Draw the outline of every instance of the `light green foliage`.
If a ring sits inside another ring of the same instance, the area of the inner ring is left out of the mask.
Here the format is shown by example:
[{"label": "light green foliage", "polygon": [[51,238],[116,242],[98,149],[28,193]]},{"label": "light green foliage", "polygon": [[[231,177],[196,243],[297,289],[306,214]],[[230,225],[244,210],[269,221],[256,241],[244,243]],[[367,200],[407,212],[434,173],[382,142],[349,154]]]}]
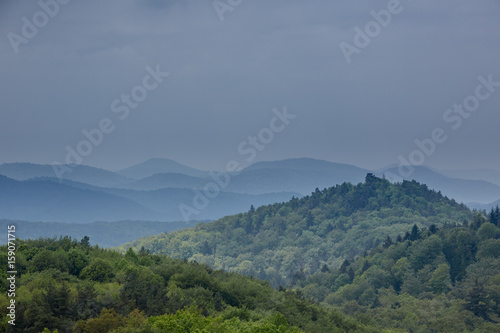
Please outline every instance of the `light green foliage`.
[{"label": "light green foliage", "polygon": [[[327,310],[291,291],[276,291],[267,282],[235,273],[216,271],[203,264],[178,260],[141,251],[137,254],[132,249],[125,254],[89,246],[87,239],[81,242],[67,238],[18,241],[19,255],[26,257],[28,270],[19,274],[16,286],[16,326],[13,330],[5,318],[9,300],[6,293],[0,294],[0,314],[3,319],[0,323],[0,331],[15,331],[30,333],[47,332],[103,333],[110,332],[279,332],[326,332],[345,331],[345,327],[364,332],[379,332],[334,310]],[[67,258],[58,262],[55,258]],[[5,253],[6,246],[0,249]]]},{"label": "light green foliage", "polygon": [[411,252],[409,256],[409,260],[412,268],[416,271],[418,271],[427,265],[432,265],[434,261],[442,252],[443,245],[441,239],[437,235],[433,235],[428,238],[414,245]]},{"label": "light green foliage", "polygon": [[[340,309],[366,325],[403,331],[422,332],[494,331],[500,329],[494,321],[500,322],[500,289],[493,281],[500,281],[500,271],[491,261],[497,260],[499,251],[497,218],[482,212],[474,212],[413,181],[394,184],[373,177],[369,182],[357,185],[345,184],[313,193],[307,197],[251,210],[247,213],[226,217],[216,222],[199,225],[195,228],[140,240],[125,245],[120,250],[145,248],[155,252],[166,253],[178,258],[207,263],[213,267],[235,271],[265,279],[275,287],[284,286],[291,287],[301,295],[323,303],[326,308]],[[483,288],[475,287],[473,276],[477,276]]]},{"label": "light green foliage", "polygon": [[433,273],[432,273],[428,283],[428,286],[433,293],[438,294],[444,293],[450,290],[452,286],[450,276],[449,274],[450,268],[447,264],[444,263],[439,265]]},{"label": "light green foliage", "polygon": [[[431,331],[444,332],[491,332],[500,331],[500,265],[498,239],[491,239],[478,235],[482,227],[475,229],[455,227],[442,229],[433,234],[424,229],[417,241],[398,241],[388,248],[380,247],[372,250],[365,256],[349,262],[349,267],[344,265],[327,273],[316,273],[305,278],[297,289],[301,291],[308,297],[313,297],[331,306],[339,307],[347,314],[353,316],[364,323],[385,328],[400,329],[404,331],[425,332]],[[338,280],[349,268],[354,268],[355,276],[352,282],[341,285],[331,282]],[[456,283],[451,283],[454,276]],[[493,235],[497,230],[491,230]]]},{"label": "light green foliage", "polygon": [[82,277],[93,281],[102,282],[107,282],[112,278],[114,274],[113,269],[109,262],[103,259],[97,258],[91,264],[84,268],[81,274]]},{"label": "light green foliage", "polygon": [[[294,279],[296,273],[303,270],[308,274],[319,272],[323,266],[332,267],[340,264],[344,258],[359,255],[377,246],[389,236],[393,239],[407,231],[409,226],[415,225],[417,233],[411,236],[418,238],[419,229],[435,224],[442,225],[473,218],[472,213],[466,207],[448,199],[420,184],[406,181],[401,184],[391,184],[386,180],[374,178],[368,183],[354,185],[346,183],[322,191],[318,190],[304,198],[253,209],[246,213],[226,217],[214,222],[198,225],[194,228],[138,240],[124,245],[120,249],[124,252],[131,248],[137,251],[142,247],[155,253],[164,253],[176,258],[208,264],[214,268],[238,272],[268,280],[276,287],[298,283]],[[421,255],[409,259],[419,269],[432,260],[440,241],[435,239],[436,243],[429,241],[430,250],[422,249]]]},{"label": "light green foliage", "polygon": [[87,257],[84,253],[84,252],[77,249],[72,249],[68,252],[69,268],[69,272],[74,275],[78,276],[84,268],[88,265],[89,261]]},{"label": "light green foliage", "polygon": [[500,237],[500,228],[496,227],[494,224],[487,222],[483,224],[482,224],[480,228],[478,229],[477,234],[479,238],[483,240],[488,239],[499,239]]},{"label": "light green foliage", "polygon": [[90,318],[85,322],[81,321],[76,324],[72,332],[79,333],[106,333],[115,329],[119,328],[122,324],[122,318],[118,315],[114,309],[109,309],[103,308],[98,318]]},{"label": "light green foliage", "polygon": [[[498,232],[497,213],[474,212],[413,181],[394,184],[372,177],[368,183],[355,185],[345,184],[285,203],[250,209],[248,213],[231,216],[191,229],[137,241],[121,248],[122,254],[89,246],[89,240],[77,242],[68,238],[37,240],[20,243],[19,254],[25,268],[20,274],[18,291],[20,329],[27,333],[58,329],[62,332],[109,331],[126,332],[379,332],[386,329],[396,332],[500,332],[500,259],[498,255]],[[0,294],[0,309],[6,309],[7,297]],[[167,253],[177,259],[164,256],[160,252]],[[223,268],[233,273],[213,269]]]},{"label": "light green foliage", "polygon": [[488,258],[486,257],[499,258],[500,256],[500,239],[488,239],[480,244],[477,255],[480,258]]},{"label": "light green foliage", "polygon": [[162,316],[149,318],[148,323],[154,332],[170,332],[175,333],[208,332],[212,333],[249,332],[276,333],[298,333],[303,331],[295,327],[290,327],[285,317],[280,312],[256,321],[243,320],[238,317],[227,316],[207,317],[203,316],[200,312],[193,308],[188,309],[179,311],[174,314],[167,314]]}]

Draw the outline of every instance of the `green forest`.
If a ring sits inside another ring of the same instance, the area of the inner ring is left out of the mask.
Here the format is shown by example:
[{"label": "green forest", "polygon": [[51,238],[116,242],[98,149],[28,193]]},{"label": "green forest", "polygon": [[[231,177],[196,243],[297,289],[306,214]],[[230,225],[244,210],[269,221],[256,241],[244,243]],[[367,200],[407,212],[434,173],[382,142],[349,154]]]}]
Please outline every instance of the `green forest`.
[{"label": "green forest", "polygon": [[213,267],[257,277],[268,281],[276,288],[288,288],[309,299],[318,302],[326,309],[338,310],[369,326],[406,332],[499,332],[500,298],[500,249],[499,208],[488,213],[473,211],[414,181],[406,181],[396,184],[368,175],[365,183],[354,185],[347,183],[321,191],[317,190],[308,197],[254,209],[246,213],[227,217],[213,223],[201,224],[193,228],[143,239],[124,245],[121,250],[144,247],[150,251],[192,261],[205,263]]},{"label": "green forest", "polygon": [[[0,298],[0,306],[2,314],[1,328],[6,332],[70,332],[83,333],[128,332],[260,332],[264,333],[313,332],[342,332],[346,331],[375,332],[379,331],[333,310],[324,308],[296,292],[284,289],[274,290],[267,282],[243,275],[214,270],[205,265],[170,258],[166,256],[149,254],[145,251],[136,252],[129,250],[124,254],[90,245],[87,236],[78,242],[68,237],[18,241],[17,263],[18,275],[16,294],[16,326],[7,324],[6,310],[8,305],[6,276],[3,272]],[[7,252],[3,245],[1,255]],[[2,263],[8,259],[2,256]]]},{"label": "green forest", "polygon": [[[250,207],[250,211],[191,228],[141,239],[114,249],[104,249],[91,245],[88,236],[78,240],[67,237],[17,241],[16,263],[18,271],[16,298],[17,326],[7,325],[8,283],[5,273],[0,273],[3,282],[0,303],[3,314],[1,325],[8,332],[159,332],[453,332],[500,332],[500,208],[476,212],[412,180],[394,184],[369,174],[365,182],[355,185],[347,183],[313,193],[303,198],[256,208]],[[5,263],[7,250],[4,246],[0,255]]]},{"label": "green forest", "polygon": [[275,288],[291,284],[296,273],[303,272],[308,275],[318,272],[325,265],[329,267],[340,267],[345,258],[354,258],[379,245],[389,236],[393,238],[405,233],[415,223],[420,228],[429,227],[434,224],[439,226],[461,224],[472,220],[474,214],[467,207],[443,196],[414,181],[405,181],[400,184],[392,184],[387,180],[368,176],[365,183],[354,185],[346,183],[322,191],[318,189],[309,196],[299,199],[295,198],[288,202],[253,208],[246,213],[226,217],[212,223],[200,224],[193,228],[137,240],[122,246],[121,252],[131,247],[137,251],[143,247],[153,253],[166,254],[172,257],[207,264],[216,269],[223,269],[257,277],[270,282]]},{"label": "green forest", "polygon": [[293,285],[300,294],[320,302],[327,308],[337,309],[366,324],[384,328],[396,328],[411,332],[500,332],[500,239],[499,216],[498,210],[489,214],[489,219],[480,214],[475,215],[470,225],[444,227],[440,229],[434,225],[422,230],[415,225],[404,235],[392,240],[389,236],[381,245],[355,260],[345,260],[339,268],[334,269],[324,266],[322,270],[311,275],[296,274]]}]

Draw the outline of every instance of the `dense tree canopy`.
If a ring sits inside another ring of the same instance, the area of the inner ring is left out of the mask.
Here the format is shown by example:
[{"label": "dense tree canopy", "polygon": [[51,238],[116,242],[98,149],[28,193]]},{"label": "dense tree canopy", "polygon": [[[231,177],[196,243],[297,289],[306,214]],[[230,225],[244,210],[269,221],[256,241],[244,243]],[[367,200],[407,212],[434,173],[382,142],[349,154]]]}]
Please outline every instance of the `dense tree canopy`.
[{"label": "dense tree canopy", "polygon": [[[275,287],[289,285],[299,273],[313,274],[325,267],[339,267],[344,259],[357,256],[387,240],[409,231],[408,237],[413,240],[418,238],[418,228],[449,225],[471,221],[473,214],[469,209],[414,181],[395,184],[372,176],[367,178],[367,182],[356,185],[345,183],[322,191],[318,189],[309,196],[300,199],[294,198],[289,202],[260,207],[243,214],[226,217],[212,223],[200,224],[193,228],[138,240],[122,246],[122,252],[131,247],[137,251],[143,247],[154,253],[163,253],[173,257],[207,264],[214,268],[233,271],[268,280]],[[417,229],[408,230],[414,223]]]},{"label": "dense tree canopy", "polygon": [[[387,242],[352,261],[346,261],[339,269],[332,269],[328,272],[318,272],[296,282],[295,289],[320,302],[327,308],[339,309],[365,323],[383,328],[396,328],[410,331],[465,332],[496,332],[500,330],[500,228],[489,223],[485,217],[482,224],[477,231],[473,227],[451,226],[437,230],[436,227],[418,231],[419,238]],[[353,276],[347,276],[347,270],[352,270]],[[416,231],[415,225],[411,230]]]},{"label": "dense tree canopy", "polygon": [[[495,209],[490,212],[475,212],[414,181],[392,184],[383,179],[369,177],[365,183],[354,185],[347,183],[321,191],[317,190],[309,196],[286,203],[270,205],[189,229],[139,240],[125,245],[121,250],[144,248],[156,253],[163,253],[190,261],[202,262],[216,267],[266,279],[275,287],[285,286],[319,302],[326,308],[340,310],[366,324],[382,328],[424,332],[491,331],[498,330],[500,295],[499,280],[500,234]],[[476,274],[489,263],[488,274]]]},{"label": "dense tree canopy", "polygon": [[[304,198],[257,208],[251,207],[249,212],[228,217],[189,229],[139,240],[121,247],[119,252],[92,247],[87,236],[80,241],[69,238],[18,241],[16,255],[18,274],[16,296],[17,326],[9,326],[5,314],[0,324],[8,332],[121,332],[343,332],[347,331],[372,332],[491,332],[500,331],[500,232],[498,207],[488,212],[474,212],[415,181],[392,184],[384,179],[367,176],[367,182],[358,185],[346,184],[315,192]],[[0,309],[5,313],[8,302],[6,272],[0,272],[1,284]],[[0,256],[5,263],[7,251],[4,246]]]},{"label": "dense tree canopy", "polygon": [[[364,332],[378,332],[378,330],[351,319],[337,311],[324,309],[301,295],[289,290],[276,291],[266,282],[246,276],[214,270],[205,265],[149,254],[145,249],[137,253],[131,250],[125,254],[90,246],[86,237],[79,242],[68,237],[17,242],[16,325],[12,326],[7,323],[7,282],[5,271],[1,272],[0,301],[1,315],[0,330],[7,332],[73,332],[77,333],[134,332],[278,332],[337,332],[354,329]],[[2,263],[7,261],[5,245],[0,252]]]}]

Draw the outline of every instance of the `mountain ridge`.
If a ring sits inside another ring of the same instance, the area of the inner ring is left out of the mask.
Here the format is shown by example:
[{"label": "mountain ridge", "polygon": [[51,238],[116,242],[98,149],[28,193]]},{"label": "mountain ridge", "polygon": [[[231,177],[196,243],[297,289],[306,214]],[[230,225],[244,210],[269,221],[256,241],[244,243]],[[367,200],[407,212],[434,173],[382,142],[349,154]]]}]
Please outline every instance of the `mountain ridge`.
[{"label": "mountain ridge", "polygon": [[[63,172],[60,178],[70,180],[88,183],[88,184],[96,186],[117,186],[125,184],[133,180],[120,175],[119,175],[111,171],[86,165],[61,165],[71,171]],[[28,163],[26,162],[19,162],[17,163],[8,163],[0,164],[0,174],[19,181],[28,180],[28,179],[45,177],[49,178],[58,177],[52,165]]]},{"label": "mountain ridge", "polygon": [[[179,208],[180,204],[192,204],[196,194],[192,189],[166,188],[148,191],[99,187],[83,183],[53,178],[36,178],[23,181],[19,181],[0,175],[0,200],[0,211],[3,219],[16,219],[30,221],[84,223],[99,221],[106,221],[110,222],[129,219],[155,221],[177,221],[182,220],[183,216]],[[227,192],[221,191],[216,198],[211,199],[205,208],[199,211],[198,215],[192,216],[192,220],[203,220],[219,218],[223,216],[236,213],[247,209],[252,205],[257,206],[274,202],[282,202],[300,194],[291,192],[271,193],[256,195]],[[71,214],[70,208],[77,212]]]},{"label": "mountain ridge", "polygon": [[[427,226],[471,219],[472,213],[466,206],[444,196],[415,181],[405,181],[399,184],[392,184],[388,181],[368,175],[366,182],[355,185],[347,183],[323,190],[317,190],[310,195],[299,199],[295,198],[285,203],[267,205],[192,228],[142,239],[125,244],[120,248],[124,251],[129,248],[138,249],[143,246],[154,253],[161,252],[182,259],[193,260],[211,265],[215,268],[223,268],[256,276],[269,281],[275,286],[286,285],[296,271],[303,269],[315,272],[324,264],[333,265],[337,264],[346,257],[357,256],[376,245],[388,235],[394,236],[416,223],[422,226]],[[285,260],[288,264],[281,264]]]},{"label": "mountain ridge", "polygon": [[491,183],[483,180],[472,180],[447,177],[441,173],[426,167],[414,167],[414,171],[407,177],[400,176],[397,168],[387,169],[377,173],[377,175],[381,176],[385,174],[389,174],[397,177],[396,181],[400,181],[403,179],[415,179],[423,183],[436,190],[440,191],[446,195],[464,203],[473,202],[479,202],[488,203],[500,199],[500,186]]},{"label": "mountain ridge", "polygon": [[130,178],[137,179],[141,179],[147,177],[153,176],[154,174],[165,173],[178,173],[196,177],[206,177],[208,172],[191,167],[185,165],[171,159],[165,158],[152,158],[145,161],[131,166],[117,171],[117,173]]}]

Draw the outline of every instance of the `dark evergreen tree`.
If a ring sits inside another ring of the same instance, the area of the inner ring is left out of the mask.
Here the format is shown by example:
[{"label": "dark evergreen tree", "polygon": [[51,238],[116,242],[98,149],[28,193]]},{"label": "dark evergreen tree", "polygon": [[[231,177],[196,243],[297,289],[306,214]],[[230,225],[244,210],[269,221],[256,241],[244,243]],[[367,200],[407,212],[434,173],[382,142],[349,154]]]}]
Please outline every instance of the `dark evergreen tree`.
[{"label": "dark evergreen tree", "polygon": [[366,259],[363,263],[361,270],[361,274],[363,273],[370,268],[371,265],[370,264]]},{"label": "dark evergreen tree", "polygon": [[202,244],[200,250],[201,253],[207,255],[209,255],[213,254],[213,248],[206,239]]},{"label": "dark evergreen tree", "polygon": [[314,218],[311,212],[312,211],[308,211],[307,215],[306,216],[306,228],[309,228],[313,226],[314,224]]},{"label": "dark evergreen tree", "polygon": [[350,282],[352,283],[354,279],[355,275],[354,270],[353,271],[352,267],[350,267],[347,272]]},{"label": "dark evergreen tree", "polygon": [[389,237],[391,236],[387,236],[386,240],[384,242],[383,247],[387,249],[388,248],[393,244],[393,242],[391,238]]},{"label": "dark evergreen tree", "polygon": [[81,240],[80,243],[83,247],[87,248],[90,247],[90,238],[88,236],[84,236]]},{"label": "dark evergreen tree", "polygon": [[420,237],[420,231],[417,225],[415,224],[414,224],[411,231],[409,238],[409,240],[414,241],[418,240]]},{"label": "dark evergreen tree", "polygon": [[465,299],[466,303],[464,305],[465,308],[473,313],[477,316],[489,321],[490,319],[491,321],[489,313],[492,311],[492,303],[490,297],[486,291],[483,284],[476,279],[474,285],[467,290],[467,294]]},{"label": "dark evergreen tree", "polygon": [[491,208],[491,210],[489,216],[490,222],[495,225],[500,226],[500,208],[498,204],[496,207],[497,208]]},{"label": "dark evergreen tree", "polygon": [[94,287],[92,283],[86,282],[88,283],[78,284],[77,287],[77,295],[75,307],[76,312],[77,316],[75,319],[79,320],[97,316],[99,312],[99,307],[96,298],[97,294]]},{"label": "dark evergreen tree", "polygon": [[[477,230],[486,222],[487,222],[486,218],[484,217],[482,213],[476,212],[473,217],[471,225],[471,227],[473,230]],[[491,216],[490,214],[490,218],[491,220]],[[493,208],[492,211],[493,213]]]},{"label": "dark evergreen tree", "polygon": [[378,307],[382,306],[382,304],[379,299],[378,295],[377,295],[374,300],[370,307],[373,309]]},{"label": "dark evergreen tree", "polygon": [[343,274],[347,273],[347,269],[349,266],[350,265],[349,260],[345,259],[347,260],[344,260],[340,267],[340,273]]}]

